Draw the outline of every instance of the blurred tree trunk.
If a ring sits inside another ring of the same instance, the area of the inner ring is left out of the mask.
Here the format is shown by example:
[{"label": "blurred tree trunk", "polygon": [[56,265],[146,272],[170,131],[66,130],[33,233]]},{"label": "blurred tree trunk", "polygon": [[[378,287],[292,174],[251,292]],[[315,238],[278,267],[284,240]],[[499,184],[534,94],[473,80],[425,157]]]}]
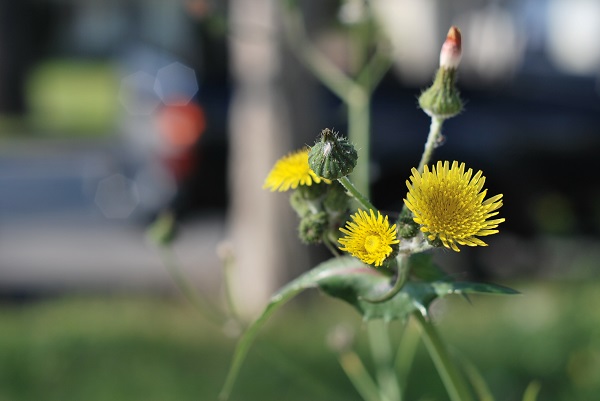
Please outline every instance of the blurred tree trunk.
[{"label": "blurred tree trunk", "polygon": [[230,190],[229,230],[234,249],[236,264],[231,286],[234,299],[242,315],[248,317],[254,315],[263,308],[274,290],[281,284],[291,266],[306,265],[305,258],[295,234],[295,219],[289,207],[287,194],[273,193],[262,189],[263,181],[276,160],[293,149],[287,114],[287,104],[280,85],[281,63],[281,34],[277,16],[276,2],[268,0],[230,0],[229,7],[231,73],[233,78],[234,88],[229,118],[230,148],[229,158]]}]

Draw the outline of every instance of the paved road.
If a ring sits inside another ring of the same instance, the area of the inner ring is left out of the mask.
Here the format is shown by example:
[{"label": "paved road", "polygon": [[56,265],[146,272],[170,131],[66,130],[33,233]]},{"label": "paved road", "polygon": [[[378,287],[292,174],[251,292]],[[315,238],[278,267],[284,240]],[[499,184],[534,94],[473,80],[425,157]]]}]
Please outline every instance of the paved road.
[{"label": "paved road", "polygon": [[[109,206],[119,211],[132,207],[126,218],[108,218],[106,212],[98,204],[98,186],[107,178],[135,176],[130,165],[122,163],[117,149],[105,144],[88,144],[81,146],[47,144],[9,145],[0,150],[0,292],[37,290],[88,289],[134,289],[163,288],[170,285],[170,281],[155,250],[146,242],[144,234],[142,191],[137,186],[134,192],[116,192],[109,197]],[[219,263],[215,250],[224,235],[224,212],[212,213],[208,211],[192,221],[184,223],[175,249],[186,271],[196,282],[208,287],[214,286],[219,276]]]}]

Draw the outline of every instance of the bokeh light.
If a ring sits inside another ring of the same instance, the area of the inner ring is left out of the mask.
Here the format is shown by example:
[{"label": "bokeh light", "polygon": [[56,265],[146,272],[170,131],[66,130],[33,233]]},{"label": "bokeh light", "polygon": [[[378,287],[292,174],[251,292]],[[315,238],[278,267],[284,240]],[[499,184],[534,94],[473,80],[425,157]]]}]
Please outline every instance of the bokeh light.
[{"label": "bokeh light", "polygon": [[179,62],[175,62],[158,70],[154,86],[154,90],[165,105],[184,105],[190,102],[197,92],[199,88],[195,73],[193,69]]},{"label": "bokeh light", "polygon": [[138,190],[135,183],[121,174],[116,174],[103,179],[98,184],[95,197],[95,202],[98,207],[106,218],[111,219],[126,219],[132,214],[138,205],[140,199]]},{"label": "bokeh light", "polygon": [[600,3],[596,0],[552,0],[549,5],[548,18],[548,52],[553,61],[563,70],[568,73],[580,75],[596,75],[600,66],[600,47],[597,42],[600,35]]},{"label": "bokeh light", "polygon": [[169,105],[162,108],[157,114],[157,122],[160,132],[168,147],[176,151],[194,145],[200,138],[206,127],[206,121],[203,109],[198,105],[194,103],[190,103],[185,105]]},{"label": "bokeh light", "polygon": [[139,71],[127,76],[122,79],[118,97],[121,103],[130,114],[137,116],[147,116],[152,114],[160,104],[160,99],[154,91],[155,78],[147,72]]}]

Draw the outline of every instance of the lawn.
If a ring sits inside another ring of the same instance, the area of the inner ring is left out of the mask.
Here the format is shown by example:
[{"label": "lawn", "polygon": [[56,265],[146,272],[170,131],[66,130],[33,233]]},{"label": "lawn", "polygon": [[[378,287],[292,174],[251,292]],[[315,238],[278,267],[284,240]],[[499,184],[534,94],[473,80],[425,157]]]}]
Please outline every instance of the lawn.
[{"label": "lawn", "polygon": [[[69,295],[24,303],[4,303],[0,305],[0,400],[114,401],[216,400],[231,358],[235,341],[197,316],[196,312],[181,298],[122,295],[96,296]],[[475,363],[488,381],[498,401],[518,400],[530,380],[538,380],[542,386],[539,401],[595,400],[600,388],[600,309],[600,283],[553,283],[540,284],[512,283],[523,295],[508,297],[479,297],[471,299],[471,304],[457,297],[434,305],[433,315],[444,338],[461,356]],[[366,331],[357,314],[347,306],[313,292],[285,306],[263,329],[243,366],[231,400],[298,400],[351,401],[360,399],[339,366],[334,352],[329,349],[325,339],[334,325],[342,323],[356,330],[356,348],[367,364],[371,365],[366,349]],[[424,350],[420,348],[408,382],[408,400],[446,400],[441,384]],[[400,324],[394,322],[392,332],[400,335]]]}]

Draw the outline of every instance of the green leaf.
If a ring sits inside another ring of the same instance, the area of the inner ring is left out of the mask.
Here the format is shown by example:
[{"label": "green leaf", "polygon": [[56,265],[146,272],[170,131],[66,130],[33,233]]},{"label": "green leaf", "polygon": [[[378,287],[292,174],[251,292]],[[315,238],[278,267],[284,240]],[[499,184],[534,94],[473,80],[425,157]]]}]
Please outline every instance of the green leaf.
[{"label": "green leaf", "polygon": [[448,292],[448,294],[452,293],[457,294],[467,294],[471,293],[476,294],[488,294],[509,295],[513,295],[520,294],[520,292],[515,290],[508,287],[503,286],[495,284],[484,283],[464,282],[452,282],[452,292]]},{"label": "green leaf", "polygon": [[448,278],[448,275],[443,271],[437,265],[433,263],[433,255],[429,253],[418,253],[410,256],[409,265],[410,263],[410,271],[412,275],[422,280],[431,282],[432,281],[443,280]]},{"label": "green leaf", "polygon": [[490,294],[514,294],[518,292],[508,288],[491,284],[446,281],[440,280],[431,282],[423,281],[408,281],[397,294],[385,302],[371,303],[366,299],[375,299],[390,291],[394,283],[390,272],[383,269],[378,270],[368,266],[349,256],[345,256],[332,259],[321,264],[290,282],[274,295],[260,317],[249,327],[240,340],[236,348],[232,364],[221,394],[221,399],[227,399],[245,357],[260,328],[276,310],[305,289],[318,287],[328,295],[342,300],[355,307],[365,320],[380,318],[389,321],[396,319],[406,319],[408,315],[416,311],[426,315],[428,306],[437,298],[452,294],[486,293]]}]

